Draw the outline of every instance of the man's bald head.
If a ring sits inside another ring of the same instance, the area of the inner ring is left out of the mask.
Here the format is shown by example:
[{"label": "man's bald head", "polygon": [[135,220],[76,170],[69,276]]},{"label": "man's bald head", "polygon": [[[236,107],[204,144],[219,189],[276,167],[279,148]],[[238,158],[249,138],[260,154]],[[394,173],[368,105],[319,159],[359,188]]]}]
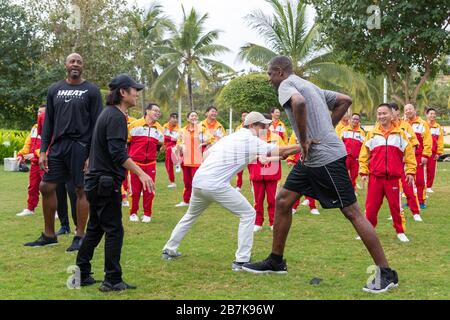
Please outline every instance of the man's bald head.
[{"label": "man's bald head", "polygon": [[77,59],[83,62],[83,59],[81,55],[77,53],[72,53],[68,55],[65,61],[65,64],[67,64],[70,60],[75,59]]},{"label": "man's bald head", "polygon": [[80,54],[76,53],[71,53],[71,54],[67,56],[65,63],[65,68],[69,79],[73,81],[77,82],[81,81],[81,75],[83,71],[84,63],[83,64],[83,59]]},{"label": "man's bald head", "polygon": [[290,58],[286,56],[278,56],[273,58],[270,62],[268,66],[268,70],[269,82],[277,89],[278,89],[282,81],[286,79],[293,74],[293,66],[292,62]]}]

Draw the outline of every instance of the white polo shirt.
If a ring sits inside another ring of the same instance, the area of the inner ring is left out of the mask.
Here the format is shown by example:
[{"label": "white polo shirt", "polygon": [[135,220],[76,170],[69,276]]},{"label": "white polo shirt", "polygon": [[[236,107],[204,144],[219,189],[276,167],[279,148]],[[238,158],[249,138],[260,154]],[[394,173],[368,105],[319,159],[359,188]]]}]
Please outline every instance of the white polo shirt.
[{"label": "white polo shirt", "polygon": [[221,139],[208,150],[209,154],[195,174],[193,181],[193,187],[205,190],[216,191],[220,191],[219,189],[225,187],[229,187],[231,178],[243,169],[247,165],[255,161],[258,155],[266,155],[276,148],[274,144],[269,144],[252,134],[249,129],[244,128],[232,134]]}]

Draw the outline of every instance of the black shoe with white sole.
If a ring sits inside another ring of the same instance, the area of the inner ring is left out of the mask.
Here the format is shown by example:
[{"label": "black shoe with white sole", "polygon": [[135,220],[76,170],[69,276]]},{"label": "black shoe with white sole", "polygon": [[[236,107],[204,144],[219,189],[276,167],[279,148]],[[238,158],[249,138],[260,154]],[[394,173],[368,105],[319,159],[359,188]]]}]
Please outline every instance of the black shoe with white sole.
[{"label": "black shoe with white sole", "polygon": [[382,293],[386,292],[391,289],[398,287],[398,276],[396,271],[392,269],[388,268],[379,268],[375,277],[372,282],[364,286],[363,291],[370,293]]},{"label": "black shoe with white sole", "polygon": [[83,239],[82,237],[78,236],[74,236],[72,243],[66,250],[67,253],[78,251],[81,247]]},{"label": "black shoe with white sole", "polygon": [[268,258],[260,262],[252,263],[247,263],[242,266],[242,270],[253,273],[262,274],[266,273],[287,274],[287,269],[286,260],[284,260],[280,263],[278,263],[273,259],[269,256]]},{"label": "black shoe with white sole", "polygon": [[40,237],[35,241],[24,244],[24,246],[33,247],[53,246],[58,244],[58,241],[56,236],[52,238],[53,237],[47,237],[43,232]]}]

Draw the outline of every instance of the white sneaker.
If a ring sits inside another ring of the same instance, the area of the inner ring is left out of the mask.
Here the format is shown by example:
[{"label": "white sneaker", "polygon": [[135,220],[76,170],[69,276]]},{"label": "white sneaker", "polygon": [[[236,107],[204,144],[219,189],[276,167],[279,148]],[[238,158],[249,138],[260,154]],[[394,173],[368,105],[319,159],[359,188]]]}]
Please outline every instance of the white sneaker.
[{"label": "white sneaker", "polygon": [[142,222],[145,223],[150,223],[152,219],[152,218],[148,216],[144,216],[142,219]]},{"label": "white sneaker", "polygon": [[434,192],[431,188],[427,188],[427,191],[425,192],[430,193],[434,193]]},{"label": "white sneaker", "polygon": [[59,217],[57,211],[55,211],[55,219],[59,219]]},{"label": "white sneaker", "polygon": [[21,217],[25,216],[34,215],[34,211],[32,211],[26,208],[27,209],[25,209],[19,213],[18,213],[15,215]]},{"label": "white sneaker", "polygon": [[236,187],[236,191],[241,192],[241,188],[240,187]]},{"label": "white sneaker", "polygon": [[358,193],[356,191],[355,194],[356,198],[358,195]]},{"label": "white sneaker", "polygon": [[420,214],[417,214],[413,215],[415,221],[418,222],[423,222],[422,218],[421,218]]},{"label": "white sneaker", "polygon": [[189,206],[189,203],[187,203],[183,201],[174,206],[177,207],[184,207]]},{"label": "white sneaker", "polygon": [[166,187],[169,188],[176,188],[176,183],[171,183]]},{"label": "white sneaker", "polygon": [[301,204],[301,205],[305,206],[309,206],[309,200],[305,199]]},{"label": "white sneaker", "polygon": [[319,213],[318,209],[313,209],[309,212],[313,215],[320,215],[320,211]]},{"label": "white sneaker", "polygon": [[137,214],[133,214],[129,216],[131,217],[129,218],[131,222],[139,222],[139,218]]},{"label": "white sneaker", "polygon": [[273,231],[273,226],[270,226],[271,231]]},{"label": "white sneaker", "polygon": [[293,208],[292,209],[292,215],[296,214],[297,210]]},{"label": "white sneaker", "polygon": [[358,236],[354,239],[357,240],[361,240],[361,238],[362,237]]},{"label": "white sneaker", "polygon": [[392,221],[393,220],[392,216],[391,216],[386,219]]},{"label": "white sneaker", "polygon": [[129,201],[125,200],[123,201],[122,202],[122,207],[129,207]]},{"label": "white sneaker", "polygon": [[405,234],[403,233],[399,233],[401,234],[397,234],[397,238],[402,242],[409,242],[409,240]]},{"label": "white sneaker", "polygon": [[259,226],[255,225],[253,229],[253,232],[257,232],[262,230],[262,226]]},{"label": "white sneaker", "polygon": [[406,198],[406,197],[405,193],[402,193],[402,198]]},{"label": "white sneaker", "polygon": [[175,172],[177,173],[181,172],[181,166],[180,165],[176,165],[175,168]]}]

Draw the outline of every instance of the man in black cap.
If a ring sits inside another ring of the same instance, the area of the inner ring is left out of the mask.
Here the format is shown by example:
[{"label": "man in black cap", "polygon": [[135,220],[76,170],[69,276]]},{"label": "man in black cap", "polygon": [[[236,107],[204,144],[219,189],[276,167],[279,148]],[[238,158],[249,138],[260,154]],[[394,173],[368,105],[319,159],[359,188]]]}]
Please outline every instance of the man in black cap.
[{"label": "man in black cap", "polygon": [[127,128],[127,110],[137,104],[138,92],[145,87],[137,83],[126,74],[121,74],[113,79],[109,85],[110,91],[107,101],[107,105],[99,117],[94,129],[91,152],[89,158],[89,167],[85,180],[85,189],[90,207],[90,215],[86,235],[78,254],[76,263],[80,270],[82,286],[92,285],[96,282],[91,275],[91,261],[95,249],[105,233],[105,279],[99,288],[101,292],[118,291],[137,288],[122,281],[122,272],[120,264],[120,259],[124,233],[122,222],[121,201],[121,186],[125,176],[125,168],[138,176],[143,185],[144,190],[155,191],[154,183],[150,177],[129,158],[126,146],[128,133]]},{"label": "man in black cap", "polygon": [[26,243],[25,246],[38,247],[53,245],[58,243],[54,225],[57,206],[56,188],[59,183],[73,182],[76,189],[77,199],[77,231],[72,243],[67,252],[77,251],[83,239],[88,215],[88,203],[83,189],[84,183],[84,174],[90,149],[92,133],[96,121],[103,107],[100,91],[98,87],[82,78],[84,64],[83,59],[78,53],[72,53],[66,58],[65,67],[67,74],[67,78],[52,85],[48,91],[46,112],[41,137],[40,155],[39,164],[41,168],[45,172],[40,187],[42,198],[45,226],[44,231],[36,241]]}]

